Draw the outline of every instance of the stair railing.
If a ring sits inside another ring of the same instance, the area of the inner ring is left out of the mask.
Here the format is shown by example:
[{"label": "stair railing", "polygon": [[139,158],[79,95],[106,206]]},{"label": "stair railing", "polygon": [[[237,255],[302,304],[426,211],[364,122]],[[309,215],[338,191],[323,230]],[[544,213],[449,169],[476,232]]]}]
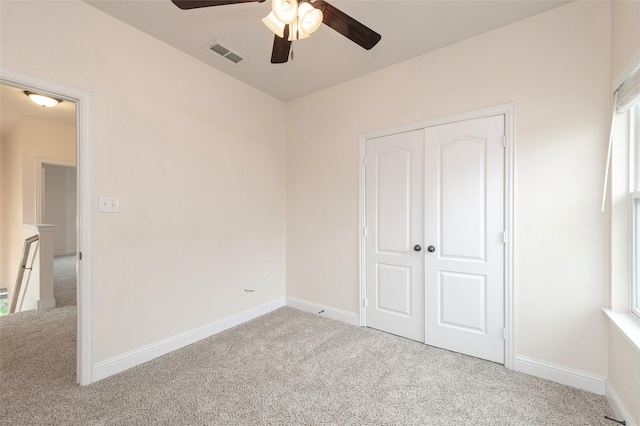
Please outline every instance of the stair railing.
[{"label": "stair railing", "polygon": [[[18,299],[21,293],[23,294],[22,300],[24,299],[28,286],[29,281],[28,278],[24,287],[24,291],[22,291],[23,283],[25,274],[25,270],[31,271],[35,256],[30,256],[32,243],[39,241],[39,235],[35,235],[26,239],[25,238],[22,257],[18,271],[16,282],[13,291],[9,313],[14,313],[17,305]],[[28,267],[29,259],[32,259]],[[23,305],[21,301],[20,306]],[[28,277],[30,277],[29,273]]]}]

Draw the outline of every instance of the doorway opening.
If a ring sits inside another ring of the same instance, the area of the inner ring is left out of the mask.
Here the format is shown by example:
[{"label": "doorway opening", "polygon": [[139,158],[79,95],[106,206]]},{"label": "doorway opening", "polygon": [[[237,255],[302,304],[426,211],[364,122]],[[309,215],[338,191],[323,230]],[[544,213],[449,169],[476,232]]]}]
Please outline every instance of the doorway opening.
[{"label": "doorway opening", "polygon": [[[75,137],[75,152],[73,161],[67,161],[76,165],[75,224],[70,226],[75,232],[75,247],[66,246],[69,236],[65,240],[65,256],[72,256],[73,260],[67,258],[67,263],[71,263],[70,269],[75,270],[77,306],[75,316],[77,317],[76,374],[77,382],[82,385],[93,383],[92,334],[92,254],[90,249],[92,245],[92,196],[93,178],[92,161],[91,94],[87,92],[16,70],[0,67],[0,84],[21,92],[25,90],[53,97],[75,105],[75,122],[72,131]],[[34,170],[36,163],[35,159],[31,166],[31,172],[24,173],[27,189],[22,191],[26,196],[21,203],[10,205],[24,208],[24,212],[12,212],[20,223],[32,223],[42,219],[42,212],[36,213],[36,205],[46,208],[45,204],[39,202],[36,181],[40,181],[42,165],[38,163],[38,168]],[[0,257],[2,270],[5,271],[11,263],[4,260],[8,250],[2,250]],[[3,225],[12,217],[3,210],[2,219]],[[4,194],[9,181],[3,178],[1,182]],[[1,288],[7,280],[7,273],[3,273]],[[39,158],[59,158],[51,155],[42,154]],[[73,178],[69,177],[69,182],[65,179],[65,184],[72,185]],[[10,234],[2,231],[2,241]],[[0,209],[6,209],[9,205],[3,202]],[[3,155],[3,164],[10,164],[5,159]],[[7,110],[3,108],[3,121]],[[65,169],[65,174],[73,173]],[[66,250],[74,252],[67,255]],[[57,164],[65,166],[70,164]]]},{"label": "doorway opening", "polygon": [[76,272],[77,250],[76,214],[77,208],[77,169],[75,164],[48,159],[46,160],[38,159],[36,169],[40,173],[36,180],[37,190],[37,222],[54,225],[53,232],[54,237],[53,254],[53,273],[54,297],[57,308],[77,306],[77,276]]}]

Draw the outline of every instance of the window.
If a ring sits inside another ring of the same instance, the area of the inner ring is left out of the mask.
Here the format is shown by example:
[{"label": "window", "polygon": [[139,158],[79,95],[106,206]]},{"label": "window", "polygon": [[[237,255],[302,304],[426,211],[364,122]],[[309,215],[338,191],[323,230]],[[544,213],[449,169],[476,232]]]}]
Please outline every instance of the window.
[{"label": "window", "polygon": [[640,318],[640,105],[637,105],[630,110],[630,155],[632,160],[631,169],[630,189],[631,227],[632,261],[631,300],[631,311]]}]

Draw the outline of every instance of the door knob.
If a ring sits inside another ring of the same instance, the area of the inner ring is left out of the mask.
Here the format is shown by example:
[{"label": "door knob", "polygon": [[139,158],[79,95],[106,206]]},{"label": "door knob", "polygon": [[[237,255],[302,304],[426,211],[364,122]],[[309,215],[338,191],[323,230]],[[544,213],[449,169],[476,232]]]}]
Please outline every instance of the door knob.
[{"label": "door knob", "polygon": [[435,252],[436,249],[435,248],[433,245],[429,245],[431,246],[428,246],[427,250],[429,250],[427,251],[431,253]]},{"label": "door knob", "polygon": [[413,249],[415,250],[413,251],[420,252],[422,249],[423,248],[419,245],[415,245]]}]

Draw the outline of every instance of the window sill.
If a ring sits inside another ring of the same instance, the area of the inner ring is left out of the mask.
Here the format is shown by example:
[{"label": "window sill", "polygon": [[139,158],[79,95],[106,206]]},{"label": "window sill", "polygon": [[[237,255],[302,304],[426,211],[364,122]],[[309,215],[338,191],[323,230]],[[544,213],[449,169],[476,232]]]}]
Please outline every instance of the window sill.
[{"label": "window sill", "polygon": [[640,352],[640,320],[634,315],[629,312],[618,311],[614,311],[610,309],[602,309],[612,322],[631,343],[635,347],[636,351]]}]

